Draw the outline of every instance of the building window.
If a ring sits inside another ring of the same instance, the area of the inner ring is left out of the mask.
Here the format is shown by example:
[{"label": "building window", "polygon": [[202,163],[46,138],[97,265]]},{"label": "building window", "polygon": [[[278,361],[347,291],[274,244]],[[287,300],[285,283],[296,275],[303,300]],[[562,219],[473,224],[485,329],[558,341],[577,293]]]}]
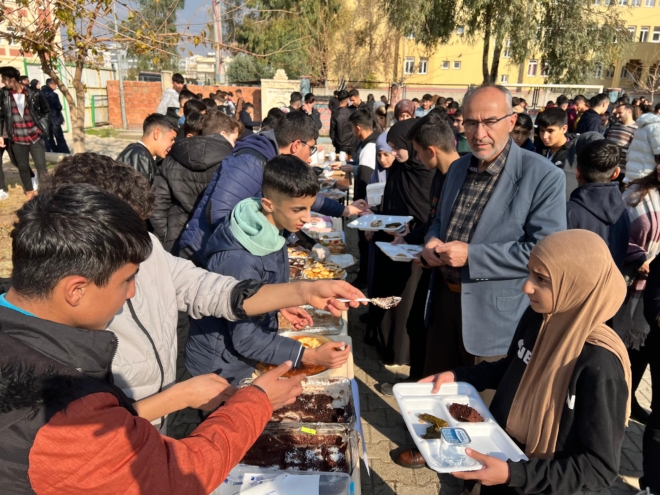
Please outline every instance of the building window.
[{"label": "building window", "polygon": [[454,61],[453,64],[453,69],[460,69],[461,67],[461,62],[459,61]]},{"label": "building window", "polygon": [[441,66],[443,70],[444,69],[449,69],[450,67],[450,62],[448,61],[443,61]]},{"label": "building window", "polygon": [[411,33],[407,35],[407,39],[412,40],[416,39],[415,38],[414,34],[412,33]]},{"label": "building window", "polygon": [[599,64],[596,64],[594,72],[594,78],[598,79],[602,78],[603,68],[602,69],[602,64],[598,63]]},{"label": "building window", "polygon": [[600,5],[601,1],[600,3],[600,0],[593,0],[593,5]]},{"label": "building window", "polygon": [[542,67],[541,76],[547,77],[548,75],[549,70],[549,66],[546,64]]},{"label": "building window", "polygon": [[463,35],[465,31],[465,30],[464,26],[458,26],[456,29],[457,34],[459,35]]},{"label": "building window", "polygon": [[536,60],[531,60],[528,62],[527,75],[528,76],[536,76],[537,74],[538,65],[538,61]]},{"label": "building window", "polygon": [[654,27],[654,28],[651,41],[655,43],[659,43],[660,41],[660,27]]},{"label": "building window", "polygon": [[632,6],[635,7],[640,7],[641,5],[641,0],[632,0]]},{"label": "building window", "polygon": [[621,6],[627,6],[628,4],[628,0],[618,0],[618,5]]},{"label": "building window", "polygon": [[506,39],[505,41],[503,53],[503,57],[506,58],[510,58],[510,39]]},{"label": "building window", "polygon": [[624,79],[629,78],[630,72],[629,74],[628,68],[627,66],[623,66],[621,71],[620,78]]},{"label": "building window", "polygon": [[508,83],[508,75],[506,74],[500,76],[500,83]]},{"label": "building window", "polygon": [[606,69],[605,74],[605,78],[613,78],[614,76],[615,69],[613,65],[611,65]]},{"label": "building window", "polygon": [[428,59],[422,58],[420,58],[418,73],[421,74],[427,74],[428,72]]},{"label": "building window", "polygon": [[655,5],[655,0],[645,0],[645,7],[654,7]]},{"label": "building window", "polygon": [[404,69],[404,73],[407,74],[412,74],[414,73],[415,61],[414,57],[407,57],[405,58]]},{"label": "building window", "polygon": [[627,28],[630,34],[631,38],[631,39],[634,43],[635,40],[636,26],[630,26]]},{"label": "building window", "polygon": [[640,43],[644,43],[648,42],[649,33],[650,29],[649,27],[643,26],[640,30],[639,41]]}]

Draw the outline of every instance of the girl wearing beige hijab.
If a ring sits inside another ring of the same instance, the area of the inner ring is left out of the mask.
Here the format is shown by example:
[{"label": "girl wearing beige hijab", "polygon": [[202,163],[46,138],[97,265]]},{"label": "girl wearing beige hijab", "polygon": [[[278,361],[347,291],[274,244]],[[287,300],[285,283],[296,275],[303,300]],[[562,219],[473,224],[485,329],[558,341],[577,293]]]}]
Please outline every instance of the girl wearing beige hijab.
[{"label": "girl wearing beige hijab", "polygon": [[552,234],[541,241],[532,249],[528,266],[531,273],[523,287],[530,300],[530,306],[521,319],[506,358],[494,363],[483,363],[428,377],[421,381],[434,381],[434,394],[442,383],[461,381],[470,383],[480,390],[497,389],[490,410],[497,421],[528,455],[529,461],[518,462],[506,461],[468,449],[467,453],[485,465],[482,470],[454,474],[457,478],[481,481],[483,493],[537,493],[570,494],[583,490],[596,491],[611,485],[617,479],[621,448],[630,408],[630,365],[626,349],[620,338],[604,323],[614,316],[626,296],[626,285],[603,240],[596,234],[583,230],[570,230]]}]

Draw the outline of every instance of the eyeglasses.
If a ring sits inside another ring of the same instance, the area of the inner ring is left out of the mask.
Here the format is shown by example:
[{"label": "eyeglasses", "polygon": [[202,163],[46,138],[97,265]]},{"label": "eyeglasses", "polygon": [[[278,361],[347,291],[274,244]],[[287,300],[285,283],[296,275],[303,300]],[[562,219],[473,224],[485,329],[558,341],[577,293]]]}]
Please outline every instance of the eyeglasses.
[{"label": "eyeglasses", "polygon": [[312,155],[316,153],[318,149],[319,148],[315,145],[310,145],[301,141],[301,144],[309,147],[310,151],[310,155]]},{"label": "eyeglasses", "polygon": [[497,119],[493,118],[480,121],[476,120],[464,120],[463,125],[466,130],[473,131],[477,129],[480,124],[483,124],[484,127],[490,129],[494,128],[495,125],[501,121],[515,114],[512,113]]}]

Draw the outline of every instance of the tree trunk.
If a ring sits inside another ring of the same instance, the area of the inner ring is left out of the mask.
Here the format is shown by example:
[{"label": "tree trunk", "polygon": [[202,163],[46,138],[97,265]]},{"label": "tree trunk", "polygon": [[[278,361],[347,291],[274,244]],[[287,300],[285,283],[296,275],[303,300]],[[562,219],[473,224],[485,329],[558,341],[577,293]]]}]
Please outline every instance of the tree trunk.
[{"label": "tree trunk", "polygon": [[85,151],[85,89],[82,78],[84,67],[84,60],[78,59],[76,65],[74,76],[72,84],[76,92],[76,101],[75,110],[72,110],[72,115],[74,112],[76,116],[72,124],[74,153],[81,153]]},{"label": "tree trunk", "polygon": [[496,38],[495,43],[490,74],[490,81],[492,84],[496,84],[498,75],[501,54],[502,48],[502,44],[500,40]]},{"label": "tree trunk", "polygon": [[482,55],[482,66],[483,84],[487,84],[491,83],[489,67],[488,68],[489,56],[491,32],[492,8],[490,5],[486,9],[484,16],[484,43]]}]

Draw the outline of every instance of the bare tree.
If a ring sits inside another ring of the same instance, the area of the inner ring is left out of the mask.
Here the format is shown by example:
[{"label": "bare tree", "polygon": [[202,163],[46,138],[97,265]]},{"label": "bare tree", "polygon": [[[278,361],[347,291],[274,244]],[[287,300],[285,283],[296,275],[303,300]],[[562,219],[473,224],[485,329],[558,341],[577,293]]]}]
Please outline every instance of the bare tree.
[{"label": "bare tree", "polygon": [[626,76],[633,84],[637,91],[643,91],[649,93],[651,102],[653,102],[656,93],[660,93],[660,48],[657,48],[646,63],[639,61],[630,61],[626,64],[625,69]]},{"label": "bare tree", "polygon": [[[172,52],[180,42],[204,43],[205,33],[191,34],[161,30],[159,25],[153,25],[129,4],[117,2],[126,14],[126,19],[116,26],[113,11],[115,0],[22,0],[14,3],[4,3],[0,9],[0,20],[7,28],[0,32],[0,38],[21,46],[24,54],[33,54],[39,59],[43,72],[56,83],[71,109],[74,152],[83,152],[85,137],[85,85],[82,79],[85,67],[94,67],[102,58],[102,51],[112,44],[120,43],[136,54],[150,54],[154,57],[166,55],[173,56]],[[73,64],[74,68],[71,82],[74,92],[70,91],[60,76],[58,69],[65,63]]]}]

